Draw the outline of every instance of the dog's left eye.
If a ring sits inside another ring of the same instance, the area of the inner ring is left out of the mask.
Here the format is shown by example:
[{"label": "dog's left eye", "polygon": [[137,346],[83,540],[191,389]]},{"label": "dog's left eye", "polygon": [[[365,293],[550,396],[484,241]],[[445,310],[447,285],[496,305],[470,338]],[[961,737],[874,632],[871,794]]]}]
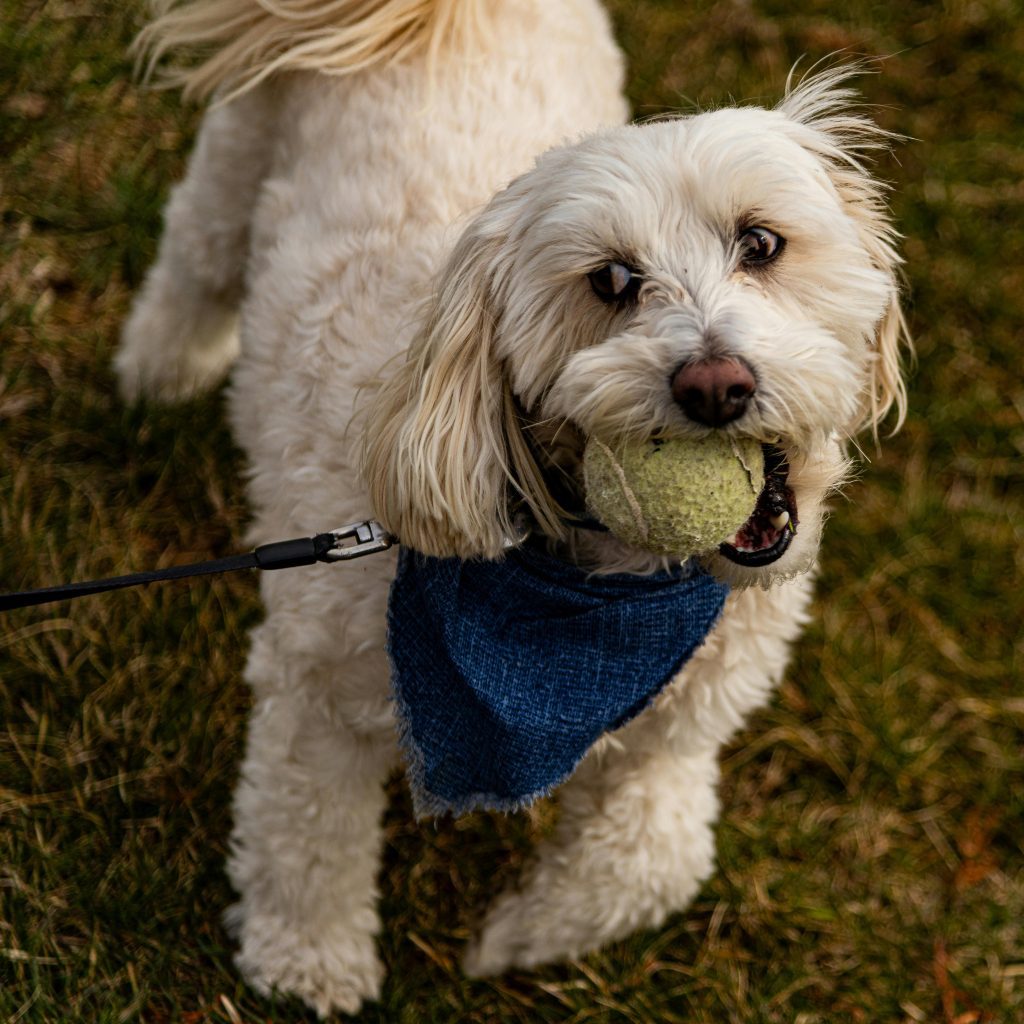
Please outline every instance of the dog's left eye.
[{"label": "dog's left eye", "polygon": [[641,275],[631,268],[619,262],[613,261],[587,275],[592,289],[599,299],[607,303],[623,303],[635,301],[642,279]]},{"label": "dog's left eye", "polygon": [[758,226],[754,226],[745,230],[738,238],[741,258],[744,263],[756,264],[769,262],[778,256],[785,244],[785,239],[769,229]]}]

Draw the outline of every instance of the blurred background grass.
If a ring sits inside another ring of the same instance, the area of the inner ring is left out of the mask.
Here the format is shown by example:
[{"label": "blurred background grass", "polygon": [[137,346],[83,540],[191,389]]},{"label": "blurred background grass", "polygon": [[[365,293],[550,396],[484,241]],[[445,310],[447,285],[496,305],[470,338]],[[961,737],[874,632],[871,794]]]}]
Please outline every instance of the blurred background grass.
[{"label": "blurred background grass", "polygon": [[[726,751],[719,870],[687,913],[577,964],[480,983],[461,979],[456,960],[485,895],[518,868],[551,810],[512,820],[483,815],[431,828],[413,826],[400,784],[388,816],[382,951],[391,971],[382,1002],[361,1015],[364,1022],[935,1022],[965,1024],[1024,1020],[1024,800],[1022,747],[1024,394],[1020,371],[1024,172],[1024,18],[1019,4],[1002,0],[832,4],[811,0],[614,0],[611,5],[630,63],[630,95],[637,113],[778,97],[790,64],[840,51],[890,57],[860,87],[885,127],[913,138],[880,163],[906,243],[909,312],[919,355],[906,430],[886,442],[837,506],[826,537],[816,619],[774,704]],[[4,616],[0,633],[0,1020],[21,1021],[273,1022],[312,1019],[297,1002],[261,1000],[239,983],[218,914],[232,898],[221,868],[247,698],[238,678],[248,627],[259,617],[254,579],[244,575],[152,588]],[[132,84],[124,49],[139,24],[138,6],[109,0],[0,0],[0,588],[10,589],[205,558],[237,550],[246,514],[236,455],[215,396],[175,409],[126,409],[116,398],[109,363],[127,304],[154,252],[166,190],[181,172],[198,115]]]}]

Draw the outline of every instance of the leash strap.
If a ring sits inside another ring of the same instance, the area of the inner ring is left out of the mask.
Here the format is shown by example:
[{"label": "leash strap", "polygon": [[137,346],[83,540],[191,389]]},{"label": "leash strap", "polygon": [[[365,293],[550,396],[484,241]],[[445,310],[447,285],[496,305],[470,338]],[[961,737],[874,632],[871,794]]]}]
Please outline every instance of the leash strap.
[{"label": "leash strap", "polygon": [[344,561],[385,550],[394,543],[394,539],[375,521],[366,520],[313,536],[265,544],[248,553],[164,569],[0,595],[0,612],[25,607],[40,605],[150,583],[245,569],[275,570],[326,562]]}]

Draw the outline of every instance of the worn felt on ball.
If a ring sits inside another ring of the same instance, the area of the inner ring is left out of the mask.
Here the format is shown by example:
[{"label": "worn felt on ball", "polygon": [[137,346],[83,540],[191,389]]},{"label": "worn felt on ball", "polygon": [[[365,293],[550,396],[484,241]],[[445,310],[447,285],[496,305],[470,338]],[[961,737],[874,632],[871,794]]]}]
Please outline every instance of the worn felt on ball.
[{"label": "worn felt on ball", "polygon": [[614,534],[630,544],[658,554],[686,556],[711,550],[732,539],[751,515],[764,482],[763,458],[760,442],[748,439],[737,439],[715,433],[696,439],[654,439],[611,446],[591,436],[584,451],[584,477],[588,510]]}]

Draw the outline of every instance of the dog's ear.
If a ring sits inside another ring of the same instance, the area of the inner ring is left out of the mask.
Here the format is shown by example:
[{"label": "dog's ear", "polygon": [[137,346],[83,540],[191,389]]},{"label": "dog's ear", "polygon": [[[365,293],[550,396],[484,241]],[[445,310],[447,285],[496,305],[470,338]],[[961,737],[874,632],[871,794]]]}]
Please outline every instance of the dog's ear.
[{"label": "dog's ear", "polygon": [[362,469],[376,517],[408,547],[436,557],[499,558],[514,532],[513,507],[524,501],[550,532],[559,530],[543,481],[523,434],[520,414],[495,346],[501,317],[496,296],[497,281],[508,276],[510,261],[504,248],[512,224],[507,194],[497,199],[466,228],[442,271],[429,311],[400,368],[369,399]]},{"label": "dog's ear", "polygon": [[793,124],[799,142],[819,159],[860,235],[860,239],[874,266],[885,274],[889,284],[889,300],[878,323],[872,345],[870,372],[860,427],[870,427],[876,436],[881,422],[894,406],[896,410],[895,431],[902,425],[908,408],[903,373],[903,353],[910,350],[910,339],[900,305],[898,272],[902,261],[895,246],[899,236],[891,223],[886,199],[888,188],[872,176],[864,163],[873,151],[887,149],[895,136],[852,108],[858,94],[846,85],[849,79],[870,69],[863,63],[851,63],[811,74],[794,86],[791,72],[785,97],[777,109]]}]

